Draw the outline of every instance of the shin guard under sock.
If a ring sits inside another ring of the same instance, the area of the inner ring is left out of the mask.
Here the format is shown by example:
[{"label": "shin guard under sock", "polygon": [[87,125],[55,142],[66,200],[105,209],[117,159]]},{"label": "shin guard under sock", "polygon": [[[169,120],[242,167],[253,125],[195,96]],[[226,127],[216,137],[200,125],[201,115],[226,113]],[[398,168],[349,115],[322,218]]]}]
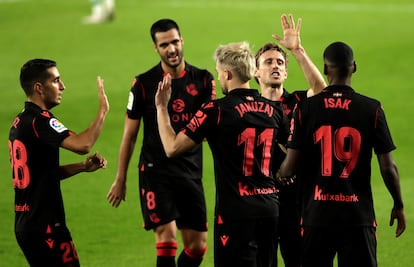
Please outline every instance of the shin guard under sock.
[{"label": "shin guard under sock", "polygon": [[177,261],[177,266],[180,267],[196,267],[200,266],[201,263],[204,255],[206,251],[206,248],[205,248],[201,250],[193,250],[188,248],[184,248],[184,249],[181,253]]},{"label": "shin guard under sock", "polygon": [[156,242],[157,267],[174,267],[176,266],[175,262],[175,258],[177,249],[177,242],[158,242],[157,244]]}]

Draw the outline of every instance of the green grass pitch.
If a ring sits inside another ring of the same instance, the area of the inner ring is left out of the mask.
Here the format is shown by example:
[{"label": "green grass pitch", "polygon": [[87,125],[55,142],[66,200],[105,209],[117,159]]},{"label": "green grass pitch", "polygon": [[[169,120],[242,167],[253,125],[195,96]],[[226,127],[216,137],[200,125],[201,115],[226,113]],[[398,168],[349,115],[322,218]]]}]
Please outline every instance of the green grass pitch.
[{"label": "green grass pitch", "polygon": [[[143,229],[137,190],[137,165],[139,146],[137,147],[129,169],[127,199],[117,210],[106,202],[106,195],[115,176],[118,152],[123,130],[124,117],[130,84],[134,76],[156,64],[159,59],[152,46],[148,30],[154,21],[163,17],[173,18],[179,23],[184,39],[185,57],[190,63],[207,68],[214,74],[213,50],[220,44],[237,41],[250,41],[254,51],[264,43],[272,40],[271,33],[281,33],[280,18],[281,13],[291,13],[303,19],[301,34],[302,43],[318,67],[322,70],[322,51],[332,41],[344,41],[353,47],[358,68],[353,78],[353,87],[359,92],[381,100],[397,147],[393,155],[399,168],[408,227],[402,237],[395,239],[395,227],[388,226],[392,202],[379,174],[375,157],[372,180],[378,224],[378,262],[382,267],[413,266],[414,255],[411,251],[414,238],[413,225],[414,191],[412,153],[414,146],[413,127],[414,109],[410,99],[414,95],[411,77],[414,58],[414,5],[412,0],[356,0],[348,1],[312,0],[153,0],[149,1],[117,0],[115,21],[100,25],[83,25],[80,20],[90,12],[90,2],[85,0],[58,1],[54,0],[0,0],[0,97],[3,103],[0,107],[0,171],[3,175],[0,180],[0,265],[11,267],[28,266],[15,240],[13,230],[13,192],[7,138],[12,119],[22,109],[25,96],[19,85],[18,78],[20,66],[29,58],[42,57],[56,60],[66,86],[62,104],[52,110],[71,130],[80,131],[87,127],[97,110],[96,76],[101,75],[105,81],[105,86],[111,107],[103,132],[94,148],[108,159],[108,168],[94,173],[81,174],[62,183],[68,225],[75,241],[82,266],[91,267],[100,266],[155,266],[155,252],[153,234]],[[210,229],[208,251],[202,266],[213,267],[213,224],[214,190],[212,161],[208,147],[205,151],[204,181],[207,198]],[[293,57],[289,64],[289,77],[285,88],[292,90],[307,88],[306,82]],[[80,161],[83,157],[61,151],[61,163]],[[250,84],[257,88],[255,81]]]}]

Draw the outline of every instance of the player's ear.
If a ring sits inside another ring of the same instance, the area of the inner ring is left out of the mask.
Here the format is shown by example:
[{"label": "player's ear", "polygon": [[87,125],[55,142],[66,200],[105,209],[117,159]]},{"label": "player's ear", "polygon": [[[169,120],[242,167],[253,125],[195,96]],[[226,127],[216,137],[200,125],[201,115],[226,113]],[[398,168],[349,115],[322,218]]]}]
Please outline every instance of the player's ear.
[{"label": "player's ear", "polygon": [[353,73],[355,73],[357,69],[356,63],[354,60],[353,65]]},{"label": "player's ear", "polygon": [[233,75],[231,71],[226,69],[223,71],[225,72],[225,76],[226,80],[231,80]]},{"label": "player's ear", "polygon": [[324,75],[327,75],[328,73],[327,67],[328,69],[328,67],[325,63],[324,65]]},{"label": "player's ear", "polygon": [[33,89],[35,94],[41,95],[43,92],[43,86],[40,82],[36,82],[35,84],[34,82]]},{"label": "player's ear", "polygon": [[260,73],[258,68],[256,68],[254,73],[254,77],[257,79],[260,78]]}]

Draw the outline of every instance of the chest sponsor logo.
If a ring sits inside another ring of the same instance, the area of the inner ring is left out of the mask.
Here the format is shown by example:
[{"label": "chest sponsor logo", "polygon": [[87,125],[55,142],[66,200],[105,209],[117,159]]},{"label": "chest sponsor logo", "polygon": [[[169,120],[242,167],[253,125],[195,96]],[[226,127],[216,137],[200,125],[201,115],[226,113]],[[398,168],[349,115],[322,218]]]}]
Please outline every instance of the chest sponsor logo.
[{"label": "chest sponsor logo", "polygon": [[175,99],[172,104],[172,108],[174,111],[175,112],[179,113],[183,112],[183,111],[185,108],[185,102],[181,99]]},{"label": "chest sponsor logo", "polygon": [[52,118],[49,122],[49,124],[53,130],[54,130],[59,133],[61,133],[66,130],[68,129],[60,122],[60,121],[55,118]]},{"label": "chest sponsor logo", "polygon": [[[171,100],[172,104],[171,108],[173,112],[173,113],[170,114],[170,118],[172,123],[179,123],[183,122],[188,123],[193,116],[193,113],[186,110],[186,104],[184,100],[179,98],[177,99]],[[190,105],[187,109],[191,109]]]}]

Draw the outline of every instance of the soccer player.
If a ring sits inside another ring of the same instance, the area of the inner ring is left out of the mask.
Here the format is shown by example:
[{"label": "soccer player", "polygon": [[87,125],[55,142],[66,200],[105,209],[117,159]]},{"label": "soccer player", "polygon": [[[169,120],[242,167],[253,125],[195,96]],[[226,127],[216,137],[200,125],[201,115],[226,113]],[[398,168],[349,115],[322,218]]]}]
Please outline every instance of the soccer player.
[{"label": "soccer player", "polygon": [[90,0],[92,6],[91,11],[91,15],[86,17],[83,19],[83,23],[88,24],[98,24],[111,21],[114,19],[115,13],[115,0]]},{"label": "soccer player", "polygon": [[199,266],[206,251],[207,227],[206,207],[202,179],[202,145],[198,146],[177,158],[167,158],[158,133],[156,110],[154,99],[158,84],[167,74],[172,76],[173,97],[169,108],[173,127],[177,131],[186,125],[203,103],[215,97],[215,84],[213,76],[209,71],[197,68],[184,60],[183,49],[184,42],[177,23],[170,19],[162,19],[155,22],[151,28],[151,35],[155,48],[162,61],[148,71],[135,77],[130,93],[123,135],[119,155],[117,174],[106,199],[115,207],[119,207],[121,200],[125,200],[126,191],[127,169],[134,149],[139,128],[142,119],[144,126],[144,134],[138,166],[139,170],[139,182],[141,201],[141,208],[146,230],[154,230],[157,261],[157,267],[166,267],[175,266],[175,259],[177,248],[176,230],[180,229],[184,247],[177,261],[178,267]]},{"label": "soccer player", "polygon": [[87,129],[78,134],[71,131],[50,112],[52,108],[61,103],[62,94],[65,87],[54,61],[46,59],[34,59],[28,61],[22,66],[20,74],[20,83],[27,97],[24,108],[13,121],[10,131],[8,144],[10,151],[13,183],[15,191],[15,233],[17,241],[31,267],[40,267],[79,266],[79,261],[71,235],[66,225],[65,214],[60,185],[60,181],[81,172],[91,172],[106,166],[106,160],[97,153],[89,156],[82,162],[65,165],[60,165],[59,158],[59,147],[80,154],[85,154],[89,152],[100,135],[109,106],[101,78],[97,79],[99,95],[99,111]]},{"label": "soccer player", "polygon": [[[307,80],[310,87],[306,90],[296,91],[289,93],[284,87],[284,83],[288,76],[288,57],[284,49],[275,43],[271,42],[267,43],[256,51],[256,69],[255,79],[260,85],[262,96],[275,101],[282,101],[284,110],[289,119],[291,119],[293,112],[292,112],[297,102],[319,93],[327,86],[322,75],[307,54],[301,43],[300,36],[301,18],[299,18],[296,26],[292,15],[281,14],[281,23],[284,35],[283,38],[278,35],[272,35],[276,40],[287,49],[288,49],[298,62]],[[298,201],[298,183],[292,183],[288,185],[280,184],[279,201],[280,199],[279,220],[279,242],[281,254],[286,267],[300,267],[301,238],[300,231],[300,219]],[[278,169],[281,162],[285,156],[285,151],[278,150],[277,157],[280,160],[275,160],[275,169]]]},{"label": "soccer player", "polygon": [[247,267],[259,266],[268,267],[273,263],[277,247],[278,191],[272,169],[272,156],[277,144],[277,140],[283,141],[287,136],[283,123],[287,122],[282,106],[260,96],[258,90],[250,89],[249,80],[254,77],[255,59],[247,42],[223,44],[217,48],[214,55],[218,77],[225,97],[205,104],[195,115],[191,121],[177,134],[171,123],[168,106],[171,93],[171,78],[168,74],[159,85],[156,100],[159,131],[164,148],[169,157],[175,157],[194,148],[206,138],[211,149],[214,161],[216,192],[216,201],[214,225],[214,263],[216,267],[242,266]]},{"label": "soccer player", "polygon": [[356,67],[352,50],[346,43],[334,42],[324,50],[324,70],[330,85],[316,96],[299,103],[294,116],[293,133],[289,140],[287,155],[281,166],[279,176],[291,178],[297,169],[301,167],[303,175],[300,182],[303,187],[302,214],[303,218],[304,250],[302,267],[317,266],[323,267],[332,266],[336,254],[338,259],[338,266],[349,267],[361,266],[370,267],[377,266],[376,251],[376,225],[371,184],[371,170],[372,150],[376,153],[382,178],[394,201],[391,213],[390,226],[396,218],[398,222],[396,233],[397,238],[404,232],[406,225],[398,171],[390,151],[395,149],[382,107],[379,101],[356,93],[351,86],[351,79]]}]

